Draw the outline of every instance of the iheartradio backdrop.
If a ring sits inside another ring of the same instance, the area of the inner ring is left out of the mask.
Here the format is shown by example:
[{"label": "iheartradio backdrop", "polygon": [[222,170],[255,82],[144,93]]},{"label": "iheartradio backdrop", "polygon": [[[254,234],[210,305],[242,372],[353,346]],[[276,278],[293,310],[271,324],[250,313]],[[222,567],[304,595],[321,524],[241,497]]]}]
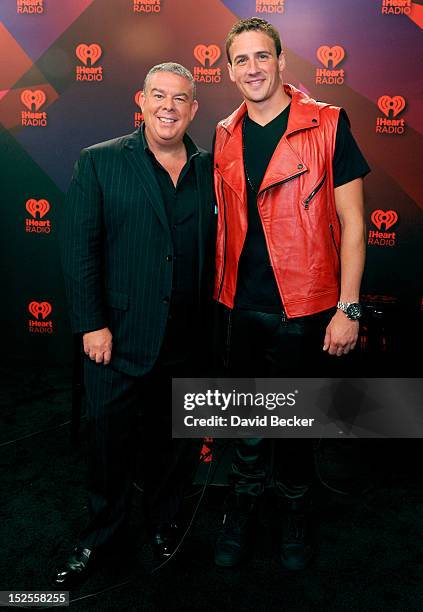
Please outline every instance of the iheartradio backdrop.
[{"label": "iheartradio backdrop", "polygon": [[[343,106],[349,114],[354,133],[373,170],[366,180],[366,214],[369,233],[367,266],[362,289],[364,302],[382,311],[394,307],[412,321],[422,309],[422,190],[423,78],[420,64],[423,53],[423,1],[393,0],[227,0],[1,0],[0,23],[1,218],[3,254],[3,290],[1,322],[4,355],[63,363],[71,361],[71,341],[58,254],[57,222],[76,158],[83,147],[130,132],[140,124],[140,110],[136,103],[146,71],[154,64],[174,60],[190,68],[198,82],[199,112],[190,132],[199,145],[209,150],[215,124],[240,104],[239,94],[228,78],[224,53],[224,38],[236,19],[258,15],[270,20],[280,31],[288,59],[284,79],[319,99]],[[398,332],[405,322],[398,317]]]}]

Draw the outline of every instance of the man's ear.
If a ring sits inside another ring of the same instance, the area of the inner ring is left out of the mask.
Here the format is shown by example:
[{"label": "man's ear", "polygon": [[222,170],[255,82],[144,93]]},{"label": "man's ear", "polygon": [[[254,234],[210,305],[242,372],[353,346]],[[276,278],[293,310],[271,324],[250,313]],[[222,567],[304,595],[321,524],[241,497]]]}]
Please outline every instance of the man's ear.
[{"label": "man's ear", "polygon": [[140,94],[140,97],[138,98],[139,104],[141,108],[141,112],[144,108],[145,100],[145,95],[143,90]]},{"label": "man's ear", "polygon": [[142,90],[139,96],[139,104],[140,106],[142,111],[143,111],[143,107],[145,103],[145,94],[144,90]]},{"label": "man's ear", "polygon": [[191,121],[193,120],[198,110],[199,105],[197,100],[195,99],[194,98],[191,108],[191,115],[190,117]]},{"label": "man's ear", "polygon": [[232,82],[235,82],[235,80],[233,72],[232,64],[229,62],[228,61],[227,65],[229,76]]},{"label": "man's ear", "polygon": [[278,59],[279,69],[280,74],[285,68],[286,67],[286,63],[285,56],[283,51],[281,51],[281,52]]}]

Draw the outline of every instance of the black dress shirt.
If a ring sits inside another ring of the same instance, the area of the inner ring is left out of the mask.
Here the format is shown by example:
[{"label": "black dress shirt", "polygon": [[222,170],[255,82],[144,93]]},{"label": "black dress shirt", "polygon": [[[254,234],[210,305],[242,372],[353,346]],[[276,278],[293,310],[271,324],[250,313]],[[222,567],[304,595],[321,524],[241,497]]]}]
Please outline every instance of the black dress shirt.
[{"label": "black dress shirt", "polygon": [[198,297],[198,203],[197,182],[193,159],[200,151],[188,135],[183,136],[187,154],[187,161],[181,171],[175,186],[168,172],[160,163],[149,148],[143,129],[141,133],[144,149],[148,154],[163,198],[172,239],[173,253],[168,254],[168,262],[173,264],[173,277],[168,322],[160,356],[160,363],[169,367],[195,359],[196,345],[196,328],[198,320],[199,302]]}]

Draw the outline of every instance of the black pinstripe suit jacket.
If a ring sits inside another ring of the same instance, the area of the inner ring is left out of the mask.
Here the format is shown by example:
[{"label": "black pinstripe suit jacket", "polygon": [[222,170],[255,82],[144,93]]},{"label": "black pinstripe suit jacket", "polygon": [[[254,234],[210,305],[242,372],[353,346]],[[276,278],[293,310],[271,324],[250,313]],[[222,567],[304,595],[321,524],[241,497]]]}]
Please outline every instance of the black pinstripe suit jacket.
[{"label": "black pinstripe suit jacket", "polygon": [[[138,130],[132,134],[95,145],[83,150],[76,165],[66,201],[62,222],[61,247],[63,270],[73,333],[79,333],[109,327],[113,336],[112,364],[116,369],[138,377],[149,371],[157,358],[165,332],[172,284],[172,241],[164,204],[158,184]],[[214,208],[211,156],[201,149],[194,159],[198,188],[198,253],[199,267],[198,290],[201,296],[206,264],[207,252],[213,242]]]}]

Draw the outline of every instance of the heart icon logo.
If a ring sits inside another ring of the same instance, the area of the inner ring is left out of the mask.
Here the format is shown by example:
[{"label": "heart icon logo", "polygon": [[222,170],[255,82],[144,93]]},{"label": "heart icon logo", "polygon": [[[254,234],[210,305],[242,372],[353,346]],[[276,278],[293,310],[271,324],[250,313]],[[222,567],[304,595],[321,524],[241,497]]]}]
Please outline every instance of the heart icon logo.
[{"label": "heart icon logo", "polygon": [[220,57],[221,53],[220,49],[216,44],[211,44],[207,46],[203,44],[198,44],[194,49],[194,56],[205,68],[207,60],[210,68],[217,62]]},{"label": "heart icon logo", "polygon": [[48,201],[44,199],[37,200],[33,199],[29,199],[26,203],[26,209],[35,219],[38,212],[40,220],[46,215],[50,209],[50,205]]},{"label": "heart icon logo", "polygon": [[344,59],[345,55],[345,50],[340,46],[335,46],[331,47],[327,46],[322,46],[317,49],[316,55],[319,61],[327,68],[329,67],[329,61],[332,61],[332,67],[333,69]]},{"label": "heart icon logo", "polygon": [[388,117],[391,110],[394,118],[404,109],[406,105],[405,98],[401,96],[394,96],[392,97],[385,95],[379,98],[377,103],[380,110]]},{"label": "heart icon logo", "polygon": [[371,219],[374,224],[380,231],[384,223],[386,231],[396,223],[398,219],[398,214],[393,210],[384,211],[382,210],[374,210],[371,216]]},{"label": "heart icon logo", "polygon": [[37,90],[33,91],[28,89],[22,92],[20,98],[22,103],[27,107],[29,111],[33,111],[32,110],[33,105],[35,105],[35,111],[38,111],[43,104],[45,103],[46,99],[46,94],[41,90]]},{"label": "heart icon logo", "polygon": [[94,65],[102,55],[102,50],[100,45],[94,43],[90,45],[83,44],[79,44],[76,48],[76,55],[79,60],[86,66],[88,66],[88,60],[90,60],[90,66]]},{"label": "heart icon logo", "polygon": [[39,319],[40,314],[43,320],[52,312],[52,305],[48,302],[40,302],[33,301],[29,304],[28,309],[31,314],[35,319]]}]

